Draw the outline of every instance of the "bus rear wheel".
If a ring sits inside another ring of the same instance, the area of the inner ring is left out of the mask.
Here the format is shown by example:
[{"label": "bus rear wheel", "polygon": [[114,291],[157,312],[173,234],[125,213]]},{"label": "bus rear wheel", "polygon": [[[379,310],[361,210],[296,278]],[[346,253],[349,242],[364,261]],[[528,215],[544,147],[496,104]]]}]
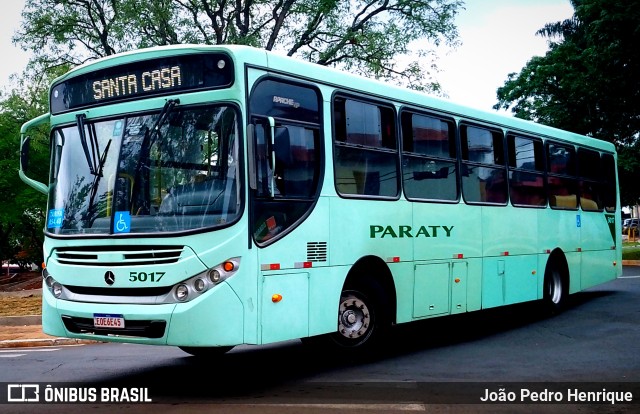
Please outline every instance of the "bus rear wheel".
[{"label": "bus rear wheel", "polygon": [[567,287],[563,277],[563,273],[560,266],[558,266],[557,262],[553,262],[548,265],[545,274],[543,292],[543,303],[548,313],[552,314],[556,314],[561,312],[565,306],[567,297]]},{"label": "bus rear wheel", "polygon": [[181,345],[180,349],[185,352],[193,356],[200,358],[213,358],[218,357],[233,349],[233,346],[207,347],[182,347]]}]

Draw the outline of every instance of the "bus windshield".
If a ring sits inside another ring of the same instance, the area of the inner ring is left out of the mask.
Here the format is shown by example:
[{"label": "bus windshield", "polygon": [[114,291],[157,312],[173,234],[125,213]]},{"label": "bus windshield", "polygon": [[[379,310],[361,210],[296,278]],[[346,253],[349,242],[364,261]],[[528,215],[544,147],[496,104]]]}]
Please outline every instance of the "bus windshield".
[{"label": "bus windshield", "polygon": [[175,102],[155,113],[100,120],[88,120],[79,116],[77,124],[53,129],[52,134],[52,157],[50,177],[47,232],[59,235],[149,233],[175,232],[227,225],[239,217],[241,202],[239,176],[237,110],[230,106],[179,107]]}]

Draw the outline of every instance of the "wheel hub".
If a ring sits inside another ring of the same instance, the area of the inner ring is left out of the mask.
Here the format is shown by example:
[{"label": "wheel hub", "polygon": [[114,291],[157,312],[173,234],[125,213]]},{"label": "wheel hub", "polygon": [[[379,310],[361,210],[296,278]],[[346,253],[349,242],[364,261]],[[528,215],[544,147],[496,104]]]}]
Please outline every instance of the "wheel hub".
[{"label": "wheel hub", "polygon": [[369,328],[371,320],[369,309],[363,301],[357,298],[351,296],[342,299],[339,310],[339,323],[338,330],[341,335],[347,338],[356,338],[365,334]]}]

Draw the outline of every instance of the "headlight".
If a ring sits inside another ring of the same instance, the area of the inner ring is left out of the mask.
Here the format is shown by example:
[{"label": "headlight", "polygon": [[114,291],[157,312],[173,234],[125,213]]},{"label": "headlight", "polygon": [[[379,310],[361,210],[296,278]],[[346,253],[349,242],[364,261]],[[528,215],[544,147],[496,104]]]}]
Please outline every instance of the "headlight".
[{"label": "headlight", "polygon": [[55,281],[52,276],[47,276],[45,279],[45,284],[50,290],[55,282]]},{"label": "headlight", "polygon": [[197,292],[202,292],[205,290],[206,286],[206,284],[204,280],[200,278],[197,278],[194,283],[194,287]]},{"label": "headlight", "polygon": [[210,269],[182,282],[178,283],[174,288],[174,295],[176,300],[183,302],[194,299],[199,295],[214,287],[235,274],[239,268],[240,262],[240,258],[231,258]]},{"label": "headlight", "polygon": [[219,271],[215,269],[211,269],[210,271],[209,269],[209,279],[210,279],[212,283],[216,284],[220,282],[221,278],[221,275]]},{"label": "headlight", "polygon": [[181,284],[176,287],[175,293],[177,299],[181,301],[185,301],[188,297],[188,288],[185,284]]},{"label": "headlight", "polygon": [[53,278],[49,273],[45,271],[43,274],[44,280],[44,284],[49,291],[53,294],[55,298],[59,298],[61,297],[63,293],[63,289],[62,285]]},{"label": "headlight", "polygon": [[52,292],[55,297],[59,299],[62,294],[62,285],[59,283],[54,281],[52,284],[51,289]]}]

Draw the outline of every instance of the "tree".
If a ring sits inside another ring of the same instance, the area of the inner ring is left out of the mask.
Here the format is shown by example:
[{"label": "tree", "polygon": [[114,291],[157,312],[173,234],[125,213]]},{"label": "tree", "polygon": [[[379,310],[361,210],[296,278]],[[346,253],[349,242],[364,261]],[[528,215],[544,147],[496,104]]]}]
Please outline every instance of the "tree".
[{"label": "tree", "polygon": [[[23,78],[18,88],[14,90],[0,101],[0,134],[3,138],[0,143],[0,192],[3,196],[3,207],[0,211],[0,260],[16,263],[42,263],[42,245],[45,214],[46,197],[22,183],[18,175],[20,128],[23,123],[47,111],[48,85],[51,79]],[[48,132],[46,127],[31,131],[32,142],[31,151],[30,176],[47,183],[49,150],[48,141]]]},{"label": "tree", "polygon": [[429,55],[434,47],[442,43],[456,45],[458,33],[453,20],[462,4],[461,0],[230,0],[158,0],[151,2],[140,0],[27,0],[23,14],[24,26],[14,37],[14,41],[34,53],[33,67],[47,68],[62,64],[76,65],[89,60],[141,47],[186,43],[215,44],[243,44],[278,51],[323,65],[336,66],[355,72],[404,84],[415,89],[438,91],[439,86],[430,73],[437,68],[433,65],[423,65],[410,58]]},{"label": "tree", "polygon": [[640,0],[615,2],[604,0],[571,0],[575,12],[571,19],[546,25],[537,33],[550,39],[550,48],[545,56],[532,58],[518,74],[509,74],[506,82],[497,92],[498,101],[494,109],[510,109],[516,116],[616,143],[619,153],[619,174],[623,205],[637,204],[640,194],[637,163],[640,153],[638,139],[640,131],[640,50],[637,46],[640,42]]}]

